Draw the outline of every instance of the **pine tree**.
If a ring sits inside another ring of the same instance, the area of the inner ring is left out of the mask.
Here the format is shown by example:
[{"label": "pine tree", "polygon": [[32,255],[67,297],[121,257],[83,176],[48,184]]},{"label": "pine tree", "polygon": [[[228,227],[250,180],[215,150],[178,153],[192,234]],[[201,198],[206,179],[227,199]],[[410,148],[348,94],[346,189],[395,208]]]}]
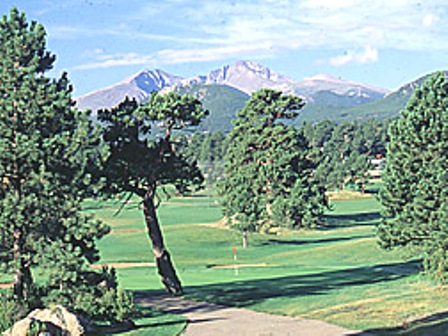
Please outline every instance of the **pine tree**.
[{"label": "pine tree", "polygon": [[293,127],[285,125],[282,121],[294,118],[305,103],[298,97],[291,95],[283,95],[281,91],[263,89],[254,93],[244,109],[238,111],[235,127],[229,135],[227,155],[225,160],[224,179],[220,186],[220,191],[223,196],[224,213],[234,225],[243,231],[266,230],[276,226],[301,227],[316,226],[318,218],[326,204],[324,191],[312,176],[314,166],[308,156],[308,145],[303,135]]},{"label": "pine tree", "polygon": [[448,269],[448,228],[447,213],[448,187],[448,83],[443,73],[438,73],[428,80],[420,87],[416,89],[400,119],[391,123],[388,132],[390,139],[387,149],[387,164],[384,176],[384,186],[380,193],[380,198],[383,208],[382,213],[383,219],[377,230],[380,245],[388,250],[399,247],[407,247],[421,252],[426,270],[441,281],[445,281]]},{"label": "pine tree", "polygon": [[51,69],[56,57],[46,50],[46,34],[43,26],[34,22],[28,23],[24,14],[13,8],[8,16],[3,16],[0,22],[0,231],[0,263],[8,271],[14,273],[14,293],[19,302],[25,301],[33,287],[33,271],[40,268],[48,269],[48,289],[62,290],[75,287],[88,272],[88,265],[100,259],[94,242],[108,232],[108,227],[80,213],[81,202],[90,190],[89,168],[98,154],[97,147],[99,134],[90,123],[88,115],[75,109],[71,97],[72,89],[65,73],[59,79],[51,80],[44,73]]},{"label": "pine tree", "polygon": [[176,147],[172,140],[173,132],[182,129],[195,128],[208,113],[202,106],[200,101],[191,96],[181,96],[174,92],[163,95],[154,92],[146,105],[138,106],[135,100],[127,99],[114,109],[98,111],[98,120],[104,124],[103,138],[109,146],[110,154],[105,163],[104,169],[101,173],[105,180],[104,194],[114,195],[126,193],[130,196],[135,195],[142,199],[144,215],[155,258],[162,281],[169,293],[178,294],[182,293],[182,287],[171,260],[170,255],[165,246],[156,211],[158,203],[157,192],[159,186],[171,184],[178,190],[186,191],[189,186],[201,186],[203,178],[195,162],[186,159]]},{"label": "pine tree", "polygon": [[351,122],[347,122],[337,125],[329,121],[324,121],[314,125],[304,124],[301,129],[309,142],[312,149],[311,155],[317,166],[315,174],[317,178],[329,188],[337,188],[341,190],[345,189],[347,184],[358,184],[363,193],[368,176],[368,172],[371,167],[370,160],[378,155],[384,155],[384,147],[386,142],[385,133],[385,129],[382,123],[377,121],[369,120],[363,123]]}]

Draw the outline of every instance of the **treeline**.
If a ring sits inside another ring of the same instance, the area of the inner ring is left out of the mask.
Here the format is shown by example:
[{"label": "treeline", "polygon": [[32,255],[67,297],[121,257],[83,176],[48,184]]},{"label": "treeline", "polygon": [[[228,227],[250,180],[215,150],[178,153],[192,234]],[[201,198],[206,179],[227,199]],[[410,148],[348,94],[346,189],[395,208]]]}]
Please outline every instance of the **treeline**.
[{"label": "treeline", "polygon": [[[386,152],[388,120],[384,122],[371,119],[364,122],[344,122],[339,124],[328,120],[315,123],[305,122],[298,130],[298,136],[303,137],[306,141],[310,157],[316,166],[314,173],[316,178],[329,190],[350,188],[364,192],[369,170],[373,169],[372,159],[385,158]],[[229,138],[223,132],[214,132],[202,133],[198,132],[189,137],[185,135],[178,136],[176,141],[184,154],[197,162],[209,185],[214,184],[223,177],[223,169],[225,156],[229,145]]]},{"label": "treeline", "polygon": [[368,176],[368,171],[374,168],[370,161],[375,158],[384,158],[386,154],[385,148],[387,141],[387,122],[384,123],[380,121],[372,119],[362,123],[356,122],[346,122],[339,124],[329,121],[324,121],[313,125],[308,123],[303,124],[300,130],[308,141],[308,145],[312,151],[313,160],[317,166],[315,173],[316,178],[329,189],[334,189],[345,190],[348,186],[364,192],[365,186]]}]

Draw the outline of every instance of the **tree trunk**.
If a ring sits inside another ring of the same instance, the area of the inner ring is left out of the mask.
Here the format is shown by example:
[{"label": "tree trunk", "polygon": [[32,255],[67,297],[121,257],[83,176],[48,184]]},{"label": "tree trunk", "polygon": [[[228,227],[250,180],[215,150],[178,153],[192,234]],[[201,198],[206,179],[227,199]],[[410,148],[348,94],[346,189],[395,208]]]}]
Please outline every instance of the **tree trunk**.
[{"label": "tree trunk", "polygon": [[162,234],[157,217],[154,202],[155,187],[148,191],[144,198],[143,204],[144,208],[144,213],[149,237],[151,241],[154,254],[159,274],[167,292],[171,294],[178,295],[182,294],[182,286],[180,281],[176,274],[176,272],[172,263],[168,252],[165,248]]},{"label": "tree trunk", "polygon": [[18,302],[21,302],[27,299],[29,289],[31,288],[33,281],[30,268],[26,265],[22,255],[22,234],[19,229],[15,229],[14,234],[14,244],[13,246],[14,258],[17,264],[17,268],[16,272],[14,276],[14,280],[13,285],[14,295]]},{"label": "tree trunk", "polygon": [[247,230],[243,230],[242,235],[243,241],[243,245],[242,245],[244,249],[246,249],[248,245],[247,232]]},{"label": "tree trunk", "polygon": [[21,257],[22,259],[21,250],[21,233],[19,229],[15,229],[13,234],[14,240],[13,247],[14,259],[16,263],[16,273],[14,276],[14,281],[13,285],[14,289],[14,295],[18,302],[22,302],[24,297],[23,280],[24,276],[22,266]]}]

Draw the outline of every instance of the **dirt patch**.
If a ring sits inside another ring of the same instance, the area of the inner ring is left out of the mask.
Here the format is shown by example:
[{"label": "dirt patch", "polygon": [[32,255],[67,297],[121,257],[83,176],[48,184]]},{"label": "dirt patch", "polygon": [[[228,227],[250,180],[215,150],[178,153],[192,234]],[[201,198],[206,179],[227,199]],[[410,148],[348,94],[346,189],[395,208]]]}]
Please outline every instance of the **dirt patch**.
[{"label": "dirt patch", "polygon": [[112,235],[129,234],[145,232],[145,229],[143,228],[133,228],[129,229],[112,229],[110,233]]},{"label": "dirt patch", "polygon": [[225,269],[244,268],[248,268],[267,267],[272,267],[276,265],[272,265],[264,263],[259,263],[261,264],[238,264],[220,265],[214,265],[208,266],[209,268],[216,269]]},{"label": "dirt patch", "polygon": [[344,190],[342,191],[329,191],[326,193],[330,200],[350,200],[362,198],[372,198],[372,195],[371,195],[367,193],[362,194],[361,192],[355,191]]},{"label": "dirt patch", "polygon": [[0,289],[6,289],[11,288],[13,287],[13,283],[11,282],[7,282],[9,283],[0,283]]},{"label": "dirt patch", "polygon": [[156,267],[155,263],[143,262],[118,262],[114,263],[107,263],[91,265],[91,268],[98,269],[100,269],[104,267],[112,267],[116,269],[136,268],[141,267]]}]

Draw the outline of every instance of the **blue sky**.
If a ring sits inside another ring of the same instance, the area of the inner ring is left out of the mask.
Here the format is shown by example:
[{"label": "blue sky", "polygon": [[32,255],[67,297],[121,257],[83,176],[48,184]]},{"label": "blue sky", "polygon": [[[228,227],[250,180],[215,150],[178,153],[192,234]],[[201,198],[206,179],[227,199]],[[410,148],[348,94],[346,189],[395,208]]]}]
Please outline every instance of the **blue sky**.
[{"label": "blue sky", "polygon": [[36,20],[44,25],[48,34],[48,48],[57,55],[56,67],[50,75],[57,76],[63,71],[67,71],[75,88],[75,96],[113,84],[145,68],[149,69],[160,68],[170,73],[186,77],[207,73],[211,70],[237,60],[253,60],[293,79],[300,79],[322,73],[345,79],[391,89],[431,71],[448,69],[448,2],[444,0],[247,0],[240,1],[188,0],[15,0],[1,0],[0,13],[7,14],[12,6],[16,6],[27,15],[28,20]]}]

